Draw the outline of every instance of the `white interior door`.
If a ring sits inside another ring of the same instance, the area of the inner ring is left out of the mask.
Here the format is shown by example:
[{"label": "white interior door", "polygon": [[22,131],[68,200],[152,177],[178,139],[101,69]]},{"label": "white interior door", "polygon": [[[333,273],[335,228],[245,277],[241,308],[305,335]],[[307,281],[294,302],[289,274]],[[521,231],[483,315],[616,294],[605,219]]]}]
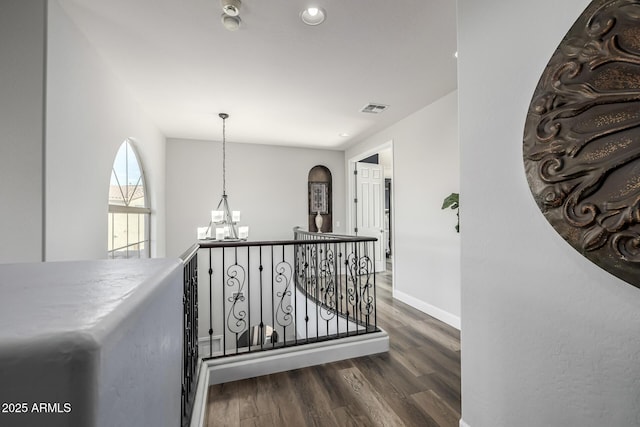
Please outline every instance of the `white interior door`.
[{"label": "white interior door", "polygon": [[357,162],[356,167],[355,179],[356,231],[357,235],[377,238],[379,240],[375,244],[375,254],[372,256],[375,260],[375,268],[376,272],[385,271],[386,267],[384,233],[384,172],[381,165]]}]

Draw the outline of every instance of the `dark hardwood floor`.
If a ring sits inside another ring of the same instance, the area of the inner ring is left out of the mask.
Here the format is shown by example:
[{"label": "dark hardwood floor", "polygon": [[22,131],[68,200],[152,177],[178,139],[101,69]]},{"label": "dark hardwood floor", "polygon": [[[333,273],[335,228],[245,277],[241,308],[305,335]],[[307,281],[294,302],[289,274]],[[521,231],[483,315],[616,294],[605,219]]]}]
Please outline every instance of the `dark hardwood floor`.
[{"label": "dark hardwood floor", "polygon": [[461,407],[460,387],[460,346],[459,331],[392,298],[390,272],[377,275],[378,297],[378,324],[389,333],[391,350],[387,353],[332,363],[213,386],[209,389],[206,420],[208,426],[276,426],[280,427],[327,426],[418,426],[458,427]]}]

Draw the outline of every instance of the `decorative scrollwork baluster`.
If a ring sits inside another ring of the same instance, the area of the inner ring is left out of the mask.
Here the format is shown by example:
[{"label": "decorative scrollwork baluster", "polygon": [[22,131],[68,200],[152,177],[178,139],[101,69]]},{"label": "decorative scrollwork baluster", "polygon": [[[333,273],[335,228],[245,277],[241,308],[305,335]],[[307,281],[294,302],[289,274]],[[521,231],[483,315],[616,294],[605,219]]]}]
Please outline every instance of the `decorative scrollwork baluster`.
[{"label": "decorative scrollwork baluster", "polygon": [[293,308],[291,304],[291,298],[292,292],[291,288],[292,272],[293,272],[291,264],[285,261],[281,261],[274,268],[275,275],[274,280],[278,286],[275,295],[278,299],[276,310],[276,323],[285,329],[293,324]]},{"label": "decorative scrollwork baluster", "polygon": [[245,307],[244,289],[246,276],[244,266],[235,264],[228,267],[226,271],[226,286],[231,289],[231,296],[227,297],[227,301],[231,304],[228,311],[227,318],[227,330],[235,334],[236,350],[238,346],[238,338],[240,334],[248,329],[246,318],[247,314]]},{"label": "decorative scrollwork baluster", "polygon": [[320,289],[321,297],[323,308],[320,312],[322,318],[327,322],[333,319],[336,315],[336,308],[337,304],[336,299],[335,278],[334,271],[334,253],[330,248],[326,248],[324,252],[324,257],[321,259],[319,271],[320,279],[323,285]]}]

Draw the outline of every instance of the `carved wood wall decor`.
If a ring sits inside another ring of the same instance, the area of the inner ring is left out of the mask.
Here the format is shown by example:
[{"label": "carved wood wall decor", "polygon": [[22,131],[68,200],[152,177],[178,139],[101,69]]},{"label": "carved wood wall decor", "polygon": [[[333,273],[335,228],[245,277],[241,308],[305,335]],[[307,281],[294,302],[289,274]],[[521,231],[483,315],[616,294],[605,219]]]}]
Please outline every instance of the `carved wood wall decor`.
[{"label": "carved wood wall decor", "polygon": [[554,229],[577,250],[600,267],[635,286],[640,288],[640,0],[595,0],[587,8],[569,31],[551,58],[536,88],[527,116],[524,135],[523,156],[528,182],[537,204]]}]

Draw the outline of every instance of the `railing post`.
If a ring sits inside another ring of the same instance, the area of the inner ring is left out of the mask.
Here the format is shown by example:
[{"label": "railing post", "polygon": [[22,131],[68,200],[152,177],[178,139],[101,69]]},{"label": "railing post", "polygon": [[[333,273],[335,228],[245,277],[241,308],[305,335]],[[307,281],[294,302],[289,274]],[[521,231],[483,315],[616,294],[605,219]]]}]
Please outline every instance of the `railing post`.
[{"label": "railing post", "polygon": [[223,351],[223,356],[226,355],[226,333],[227,329],[226,318],[226,292],[225,273],[226,269],[225,254],[225,249],[224,247],[221,249],[222,253],[221,280],[222,292],[222,308],[221,312],[222,316],[222,329],[223,343],[222,347]]},{"label": "railing post", "polygon": [[[250,260],[250,255],[249,248],[247,248],[247,267],[246,278],[247,310],[247,343],[248,351],[251,352],[252,340],[252,336],[251,311],[251,284],[250,277],[251,279],[250,270],[251,263]],[[259,335],[263,332],[259,327]]]},{"label": "railing post", "polygon": [[208,251],[209,259],[209,269],[208,271],[209,277],[209,328],[208,332],[209,338],[209,344],[210,350],[209,355],[212,356],[213,354],[213,297],[212,293],[213,285],[213,278],[212,255],[212,251],[210,247]]},{"label": "railing post", "polygon": [[[271,299],[270,297],[271,303],[272,325],[275,329],[277,323],[275,322],[276,316],[276,306],[274,300],[275,294],[275,290],[274,292],[275,287],[274,280],[275,282],[274,273],[275,266],[274,261],[274,250],[272,245],[271,248],[271,266],[270,270],[271,274]],[[286,347],[286,336],[283,332],[283,342]],[[276,346],[272,341],[272,349]]]},{"label": "railing post", "polygon": [[315,302],[315,315],[316,333],[315,337],[317,341],[319,338],[320,308],[318,301],[320,301],[319,294],[320,289],[321,285],[321,278],[319,274],[320,264],[319,259],[322,249],[319,247],[321,243],[316,243],[314,247],[315,247],[315,267],[313,271],[315,284],[314,294]]},{"label": "railing post", "polygon": [[[374,260],[374,264],[373,285],[373,292],[374,296],[373,299],[374,305],[373,303],[374,317],[374,330],[377,330],[377,305],[376,284],[376,279],[377,275],[375,273],[375,257]],[[375,248],[376,242],[373,242],[374,250],[374,257],[375,255]]]},{"label": "railing post", "polygon": [[[260,308],[260,342],[261,350],[265,349],[264,348],[264,342],[265,330],[263,308],[263,274],[262,251],[262,245],[259,248],[259,274]],[[272,332],[271,340],[273,343],[273,330]]]}]

